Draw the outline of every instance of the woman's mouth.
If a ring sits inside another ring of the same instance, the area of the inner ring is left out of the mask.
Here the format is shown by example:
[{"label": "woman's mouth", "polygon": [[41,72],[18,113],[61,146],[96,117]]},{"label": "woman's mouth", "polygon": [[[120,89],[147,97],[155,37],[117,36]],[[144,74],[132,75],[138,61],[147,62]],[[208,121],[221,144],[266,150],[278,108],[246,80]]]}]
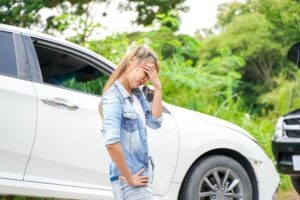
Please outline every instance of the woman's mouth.
[{"label": "woman's mouth", "polygon": [[141,86],[143,83],[144,82],[138,82],[138,86]]}]

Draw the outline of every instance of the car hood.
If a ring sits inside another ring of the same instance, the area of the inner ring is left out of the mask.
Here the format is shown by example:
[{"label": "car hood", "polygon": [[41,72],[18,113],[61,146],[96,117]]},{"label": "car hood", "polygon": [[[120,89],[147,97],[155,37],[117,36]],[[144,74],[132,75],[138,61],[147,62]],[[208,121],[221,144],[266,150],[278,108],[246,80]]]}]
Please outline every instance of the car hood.
[{"label": "car hood", "polygon": [[297,110],[294,110],[284,115],[284,117],[292,115],[300,115],[300,109],[295,109]]},{"label": "car hood", "polygon": [[188,118],[198,118],[198,119],[210,124],[221,127],[223,127],[234,130],[235,131],[244,135],[252,140],[256,142],[256,139],[245,130],[242,128],[234,124],[219,118],[215,117],[209,115],[194,111],[183,108],[169,104],[164,104],[165,107],[169,110],[172,115],[176,115],[178,114],[183,115]]},{"label": "car hood", "polygon": [[245,130],[237,125],[232,123],[219,118],[208,115],[201,113],[197,113],[198,117],[202,120],[208,123],[223,127],[228,128],[245,135],[246,136],[255,141],[257,140]]}]

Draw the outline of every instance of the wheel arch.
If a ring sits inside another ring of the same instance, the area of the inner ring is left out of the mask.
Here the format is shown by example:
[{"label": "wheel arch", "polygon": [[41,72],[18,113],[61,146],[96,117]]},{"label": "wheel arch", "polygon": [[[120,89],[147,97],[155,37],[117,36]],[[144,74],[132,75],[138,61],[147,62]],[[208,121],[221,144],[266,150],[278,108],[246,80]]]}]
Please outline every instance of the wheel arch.
[{"label": "wheel arch", "polygon": [[253,196],[254,200],[258,200],[259,195],[258,188],[257,179],[254,171],[250,163],[243,155],[238,152],[231,149],[221,148],[217,149],[214,149],[207,152],[198,157],[193,163],[190,167],[185,175],[179,191],[178,198],[179,199],[183,199],[181,198],[182,190],[184,185],[187,181],[192,168],[194,168],[197,164],[199,162],[208,156],[217,155],[221,155],[230,157],[235,160],[244,167],[250,179],[253,191]]}]

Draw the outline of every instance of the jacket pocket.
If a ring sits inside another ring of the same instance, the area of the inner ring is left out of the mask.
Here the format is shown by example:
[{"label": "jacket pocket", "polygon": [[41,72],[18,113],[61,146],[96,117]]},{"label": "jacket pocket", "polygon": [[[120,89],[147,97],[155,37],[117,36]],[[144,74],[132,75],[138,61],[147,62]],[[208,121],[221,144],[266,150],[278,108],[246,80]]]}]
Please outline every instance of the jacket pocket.
[{"label": "jacket pocket", "polygon": [[131,112],[123,112],[124,122],[124,129],[128,132],[133,132],[137,130],[138,128],[138,117],[137,113]]}]

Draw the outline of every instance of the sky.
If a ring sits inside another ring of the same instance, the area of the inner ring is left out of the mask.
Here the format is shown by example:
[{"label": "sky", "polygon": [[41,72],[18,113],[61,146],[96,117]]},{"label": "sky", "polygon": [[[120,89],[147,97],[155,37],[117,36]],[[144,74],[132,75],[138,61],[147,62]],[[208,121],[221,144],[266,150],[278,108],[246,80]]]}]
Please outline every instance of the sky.
[{"label": "sky", "polygon": [[186,3],[190,8],[190,11],[187,13],[182,13],[181,16],[181,20],[182,22],[180,28],[180,33],[190,34],[193,35],[197,29],[208,28],[212,28],[216,22],[217,8],[219,4],[228,3],[228,2],[232,2],[234,0],[205,0],[207,1],[201,0],[187,0]]}]

